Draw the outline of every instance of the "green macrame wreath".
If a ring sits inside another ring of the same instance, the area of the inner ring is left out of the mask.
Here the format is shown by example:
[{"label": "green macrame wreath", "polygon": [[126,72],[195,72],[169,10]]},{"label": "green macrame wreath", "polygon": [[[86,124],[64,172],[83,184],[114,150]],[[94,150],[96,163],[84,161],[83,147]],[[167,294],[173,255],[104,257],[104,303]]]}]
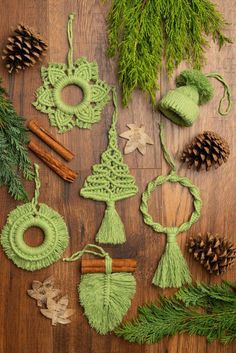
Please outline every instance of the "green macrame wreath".
[{"label": "green macrame wreath", "polygon": [[[60,134],[70,130],[75,126],[82,128],[90,128],[92,124],[101,120],[101,111],[110,99],[109,94],[110,88],[105,82],[99,79],[98,67],[96,61],[89,63],[86,58],[82,57],[78,59],[73,63],[73,43],[72,26],[74,15],[70,14],[68,22],[68,40],[69,44],[68,61],[68,65],[61,63],[50,63],[47,68],[42,66],[41,73],[43,84],[36,92],[36,100],[33,104],[37,110],[48,114],[51,125],[58,127]],[[69,105],[62,101],[61,93],[64,88],[70,85],[76,85],[83,91],[83,99],[78,105]]]},{"label": "green macrame wreath", "polygon": [[[178,234],[186,231],[199,219],[202,205],[199,189],[186,177],[181,177],[176,174],[176,167],[172,158],[168,152],[164,143],[163,132],[163,128],[160,124],[160,140],[165,160],[170,166],[172,170],[168,176],[159,176],[154,180],[149,182],[146,189],[143,193],[140,208],[143,215],[144,222],[148,225],[152,227],[155,232],[160,233],[167,233],[167,243],[165,251],[160,261],[153,278],[152,283],[163,288],[170,287],[180,287],[185,284],[191,283],[191,278],[187,264],[176,241],[176,237]],[[165,182],[178,183],[183,186],[187,187],[193,198],[193,202],[194,210],[189,220],[178,227],[166,227],[154,221],[148,211],[148,201],[153,191],[159,186],[165,183]]]},{"label": "green macrame wreath", "polygon": [[[38,204],[39,191],[40,187],[39,173],[39,169],[38,165],[35,165],[35,171],[36,175],[35,180],[36,187],[34,197],[30,203],[19,206],[8,215],[7,222],[1,234],[1,243],[5,252],[9,259],[13,261],[17,267],[31,271],[37,270],[48,266],[58,260],[67,246],[69,238],[67,227],[61,215],[49,207],[45,204]],[[32,247],[26,244],[24,240],[24,232],[31,227],[38,227],[44,232],[44,241],[39,247]]]}]

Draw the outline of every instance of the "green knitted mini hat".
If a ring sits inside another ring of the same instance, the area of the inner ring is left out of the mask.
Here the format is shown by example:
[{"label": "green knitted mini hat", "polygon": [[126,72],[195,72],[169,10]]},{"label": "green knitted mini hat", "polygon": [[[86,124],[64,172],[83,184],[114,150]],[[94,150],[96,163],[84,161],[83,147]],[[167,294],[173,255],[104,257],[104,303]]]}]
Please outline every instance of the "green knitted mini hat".
[{"label": "green knitted mini hat", "polygon": [[[158,105],[159,110],[169,119],[177,125],[186,126],[191,126],[197,120],[199,113],[199,106],[204,104],[211,100],[214,94],[214,89],[208,78],[213,77],[223,84],[224,88],[224,94],[220,102],[218,111],[220,115],[226,115],[229,113],[231,106],[231,94],[228,86],[223,77],[216,73],[204,74],[201,71],[192,69],[183,71],[176,79],[177,88],[169,91],[161,100]],[[225,111],[222,111],[222,104],[226,97],[228,101],[228,105]]]}]

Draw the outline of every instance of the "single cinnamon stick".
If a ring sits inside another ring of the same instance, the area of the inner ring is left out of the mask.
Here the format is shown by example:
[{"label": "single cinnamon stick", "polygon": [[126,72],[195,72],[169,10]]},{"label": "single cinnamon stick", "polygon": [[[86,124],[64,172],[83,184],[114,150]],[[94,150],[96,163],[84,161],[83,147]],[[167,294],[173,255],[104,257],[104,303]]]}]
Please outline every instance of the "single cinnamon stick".
[{"label": "single cinnamon stick", "polygon": [[35,140],[31,140],[28,145],[29,149],[35,153],[42,161],[56,173],[64,180],[69,182],[73,182],[79,174],[77,173],[66,166],[58,160],[52,156],[38,144]]},{"label": "single cinnamon stick", "polygon": [[[105,271],[105,259],[82,259],[81,264],[81,272],[82,274],[91,273],[104,273]],[[135,272],[137,261],[134,259],[112,259],[112,272]]]},{"label": "single cinnamon stick", "polygon": [[67,161],[71,161],[75,156],[73,153],[66,148],[53,136],[47,131],[44,128],[40,127],[36,120],[33,119],[28,122],[27,126],[29,130],[30,130],[36,135],[49,146],[63,158]]}]

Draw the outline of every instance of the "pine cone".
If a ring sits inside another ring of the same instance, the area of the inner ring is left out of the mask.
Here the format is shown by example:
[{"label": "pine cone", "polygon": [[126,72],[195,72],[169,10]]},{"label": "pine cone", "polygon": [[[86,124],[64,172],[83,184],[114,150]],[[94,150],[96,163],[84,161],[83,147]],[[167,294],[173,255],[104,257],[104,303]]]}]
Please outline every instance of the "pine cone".
[{"label": "pine cone", "polygon": [[197,237],[189,239],[188,246],[189,252],[193,254],[194,258],[201,263],[208,272],[215,275],[219,275],[227,271],[229,267],[233,264],[236,256],[236,248],[230,241],[225,239],[221,237],[215,236],[209,233],[207,233],[206,237],[203,238],[200,233]]},{"label": "pine cone", "polygon": [[8,38],[8,42],[3,52],[2,58],[5,62],[6,67],[11,74],[13,71],[17,72],[20,70],[24,70],[29,67],[34,65],[38,60],[41,61],[41,57],[44,56],[48,46],[40,36],[35,34],[29,27],[19,24],[16,29],[13,35]]},{"label": "pine cone", "polygon": [[227,161],[230,153],[229,146],[226,140],[225,140],[220,136],[217,133],[209,131],[206,131],[198,135],[194,138],[193,142],[186,146],[182,154],[181,159],[182,161],[187,163],[189,168],[194,167],[198,170],[205,169],[207,172],[214,165],[215,168],[217,168]]}]

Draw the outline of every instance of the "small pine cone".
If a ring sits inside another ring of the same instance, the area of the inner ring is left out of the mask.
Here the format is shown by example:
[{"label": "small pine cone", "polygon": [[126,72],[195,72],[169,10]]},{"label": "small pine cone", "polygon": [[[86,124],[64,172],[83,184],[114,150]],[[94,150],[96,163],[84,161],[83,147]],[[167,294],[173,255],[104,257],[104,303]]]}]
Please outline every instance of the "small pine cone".
[{"label": "small pine cone", "polygon": [[41,61],[42,57],[46,55],[46,51],[48,48],[48,46],[40,36],[34,33],[29,27],[19,24],[16,29],[12,36],[8,37],[8,42],[3,52],[2,58],[5,62],[5,65],[9,73],[16,72],[20,70],[24,70],[29,67],[34,65],[37,61]]},{"label": "small pine cone", "polygon": [[183,162],[187,163],[189,168],[195,167],[197,171],[204,169],[207,171],[213,166],[217,168],[223,164],[223,162],[226,162],[229,156],[230,152],[229,146],[226,140],[225,140],[220,136],[217,133],[209,131],[206,131],[201,134],[197,135],[194,139],[190,144],[186,146],[182,154],[181,159]]},{"label": "small pine cone", "polygon": [[209,233],[207,233],[206,237],[203,238],[201,234],[194,238],[190,238],[188,244],[188,248],[189,252],[193,254],[194,259],[201,263],[208,272],[215,275],[220,275],[227,271],[229,267],[233,265],[236,257],[236,247],[230,241],[218,236],[215,236]]}]

